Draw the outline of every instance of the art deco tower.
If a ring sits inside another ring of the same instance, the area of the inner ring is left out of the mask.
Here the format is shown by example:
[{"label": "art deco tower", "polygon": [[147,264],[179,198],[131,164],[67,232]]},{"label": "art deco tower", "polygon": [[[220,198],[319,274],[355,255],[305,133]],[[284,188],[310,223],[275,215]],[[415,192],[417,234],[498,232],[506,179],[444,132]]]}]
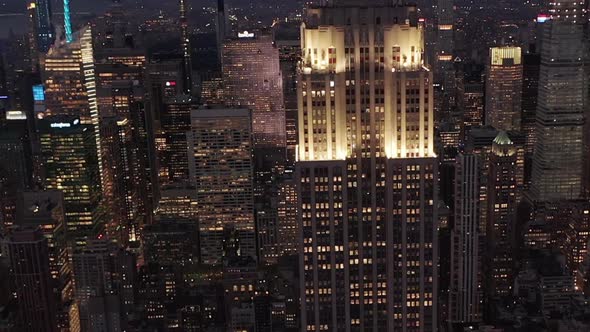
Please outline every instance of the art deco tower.
[{"label": "art deco tower", "polygon": [[309,6],[302,28],[302,56],[298,84],[299,139],[297,173],[300,234],[300,250],[302,329],[310,331],[330,330],[335,331],[432,331],[436,329],[437,285],[437,212],[437,164],[433,149],[434,132],[432,74],[424,64],[424,30],[417,23],[415,6],[395,6],[392,1],[343,1],[329,1],[325,6]]}]

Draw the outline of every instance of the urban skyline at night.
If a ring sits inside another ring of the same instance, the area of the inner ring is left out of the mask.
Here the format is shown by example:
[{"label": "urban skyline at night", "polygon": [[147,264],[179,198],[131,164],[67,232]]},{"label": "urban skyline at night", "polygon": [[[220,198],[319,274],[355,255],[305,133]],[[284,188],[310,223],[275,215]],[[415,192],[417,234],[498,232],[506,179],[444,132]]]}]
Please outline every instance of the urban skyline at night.
[{"label": "urban skyline at night", "polygon": [[0,331],[97,332],[185,331],[230,332],[360,331],[421,332],[590,332],[590,2],[586,0],[477,1],[465,0],[317,0],[307,1],[153,0],[0,0]]}]

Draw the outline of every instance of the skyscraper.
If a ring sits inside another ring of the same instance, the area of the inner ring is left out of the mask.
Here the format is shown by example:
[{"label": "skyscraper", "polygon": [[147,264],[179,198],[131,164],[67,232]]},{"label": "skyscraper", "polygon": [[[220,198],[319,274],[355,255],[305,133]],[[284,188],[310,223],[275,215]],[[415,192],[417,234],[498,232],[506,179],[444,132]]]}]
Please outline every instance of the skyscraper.
[{"label": "skyscraper", "polygon": [[187,14],[186,0],[180,0],[179,4],[180,6],[180,17],[181,39],[181,44],[183,56],[183,90],[186,95],[191,95],[193,81],[192,80],[192,66],[190,36],[186,14]]},{"label": "skyscraper", "polygon": [[124,323],[127,318],[126,309],[134,305],[134,296],[133,285],[135,273],[135,260],[133,255],[108,240],[89,240],[87,244],[74,252],[72,260],[76,282],[76,301],[80,308],[80,322],[83,330],[119,331],[125,328]]},{"label": "skyscraper", "polygon": [[[29,42],[31,50],[31,60],[33,65],[36,66],[39,61],[39,55],[47,53],[52,45],[54,44],[56,36],[54,26],[52,20],[51,0],[29,0],[27,6],[29,18],[30,29]],[[35,71],[37,68],[33,68]]]},{"label": "skyscraper", "polygon": [[160,186],[180,182],[188,181],[188,164],[187,141],[187,134],[191,129],[191,111],[193,107],[193,102],[189,95],[176,95],[178,96],[166,99],[160,113],[159,122],[160,126],[156,134],[156,147],[158,159],[158,169]]},{"label": "skyscraper", "polygon": [[191,131],[188,135],[190,177],[197,190],[201,261],[206,264],[218,264],[222,262],[228,241],[224,238],[228,232],[235,232],[239,245],[239,254],[256,258],[256,242],[254,228],[252,142],[252,128],[250,111],[245,109],[196,109],[191,114]]},{"label": "skyscraper", "polygon": [[[44,115],[64,115],[78,117],[81,123],[93,125],[89,130],[93,131],[95,142],[95,152],[98,158],[98,165],[99,173],[102,177],[102,158],[100,134],[100,125],[99,108],[97,96],[92,31],[91,26],[86,26],[75,34],[67,42],[51,49],[45,60],[43,71],[43,75],[45,87],[45,96],[46,110]],[[64,0],[64,4],[70,0]]]},{"label": "skyscraper", "polygon": [[16,330],[23,331],[57,331],[55,304],[50,270],[47,240],[39,228],[16,228],[5,238],[1,240],[2,252],[6,254],[10,271],[12,291],[15,295],[17,308]]},{"label": "skyscraper", "polygon": [[79,118],[62,116],[51,116],[39,121],[40,150],[45,171],[44,185],[47,190],[61,190],[64,195],[66,214],[66,226],[68,234],[70,240],[97,234],[101,231],[102,223],[101,194],[101,190],[96,151],[95,139],[92,126],[81,124]]},{"label": "skyscraper", "polygon": [[390,1],[341,1],[333,0],[324,5],[308,7],[302,31],[302,54],[300,75],[298,79],[299,145],[296,173],[298,188],[298,215],[300,230],[300,256],[301,322],[303,330],[433,331],[437,329],[437,162],[434,152],[434,107],[433,74],[423,63],[424,44],[423,29],[417,22],[416,7],[395,5]]},{"label": "skyscraper", "polygon": [[66,239],[65,209],[62,191],[54,190],[47,191],[26,191],[19,193],[16,208],[16,223],[19,227],[34,228],[40,228],[47,241],[47,249],[49,260],[49,268],[52,279],[53,296],[55,300],[58,328],[62,328],[70,326],[69,317],[68,313],[72,305],[71,301],[73,297],[73,282],[72,269]]},{"label": "skyscraper", "polygon": [[[582,179],[584,124],[584,113],[586,109],[588,94],[586,72],[584,68],[587,57],[585,37],[584,2],[575,0],[566,0],[559,2],[550,2],[549,9],[552,18],[543,25],[538,101],[536,117],[537,124],[530,193],[533,200],[543,201],[576,198],[582,193]],[[572,15],[573,12],[581,13]]]},{"label": "skyscraper", "polygon": [[463,94],[463,113],[464,137],[467,137],[468,131],[472,128],[483,126],[484,114],[484,87],[482,83],[477,81],[475,82],[465,82]]},{"label": "skyscraper", "polygon": [[494,47],[490,49],[488,66],[487,67],[486,95],[485,114],[485,125],[490,125],[499,130],[521,130],[521,102],[523,71],[521,49],[520,47]]},{"label": "skyscraper", "polygon": [[245,32],[238,34],[237,38],[227,39],[224,44],[222,66],[226,104],[232,106],[247,107],[252,109],[252,125],[255,147],[284,147],[286,143],[285,130],[285,115],[283,99],[282,79],[279,62],[279,51],[275,46],[271,35],[262,34],[258,36],[252,33]]},{"label": "skyscraper", "polygon": [[528,53],[523,55],[523,78],[521,116],[521,130],[525,136],[526,140],[526,152],[531,158],[534,151],[536,132],[536,116],[538,96],[540,61],[540,54],[536,53]]},{"label": "skyscraper", "polygon": [[456,79],[456,71],[454,66],[455,54],[455,44],[454,40],[455,24],[455,15],[454,11],[453,0],[434,0],[435,8],[436,40],[435,47],[436,57],[433,62],[436,82],[438,86],[436,105],[439,109],[441,119],[447,119],[450,115],[456,105],[456,90],[457,86]]},{"label": "skyscraper", "polygon": [[225,39],[226,35],[226,22],[225,1],[223,0],[217,0],[217,5],[216,28],[216,36],[218,56],[221,61],[222,57],[223,43]]},{"label": "skyscraper", "polygon": [[450,323],[455,324],[467,324],[479,322],[482,318],[480,289],[481,283],[480,238],[479,223],[479,180],[480,173],[478,156],[468,154],[459,154],[456,161],[455,190],[455,220],[451,238],[451,283],[449,299]]},{"label": "skyscraper", "polygon": [[516,226],[516,210],[520,195],[518,183],[519,175],[517,166],[517,147],[504,131],[500,131],[493,142],[492,149],[489,159],[487,187],[487,214],[486,247],[486,296],[505,296],[510,294],[514,277],[514,246],[513,239]]},{"label": "skyscraper", "polygon": [[131,123],[127,118],[113,117],[102,117],[101,134],[104,144],[105,161],[103,195],[105,202],[110,207],[111,217],[107,227],[107,232],[111,238],[125,244],[139,240],[140,227],[144,224],[145,208],[142,195],[143,191],[143,173],[139,172],[140,160],[133,138]]}]

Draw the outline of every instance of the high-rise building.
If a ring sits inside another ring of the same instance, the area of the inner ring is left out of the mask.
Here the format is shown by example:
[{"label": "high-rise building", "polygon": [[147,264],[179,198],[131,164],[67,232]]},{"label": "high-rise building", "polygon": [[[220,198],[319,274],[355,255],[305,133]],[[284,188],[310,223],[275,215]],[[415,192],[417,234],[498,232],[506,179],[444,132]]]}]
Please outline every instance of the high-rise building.
[{"label": "high-rise building", "polygon": [[486,89],[485,120],[485,124],[492,126],[499,130],[515,130],[519,131],[521,128],[521,99],[523,80],[523,73],[521,47],[491,47],[489,55],[489,61],[487,66]]},{"label": "high-rise building", "polygon": [[[584,114],[586,110],[588,93],[585,66],[587,57],[585,37],[584,1],[566,0],[559,2],[550,2],[549,7],[551,19],[543,24],[538,100],[536,116],[536,138],[533,162],[530,195],[533,200],[541,201],[578,198],[582,191],[584,132]],[[572,12],[581,13],[572,15]]]},{"label": "high-rise building", "polygon": [[156,134],[156,147],[159,180],[160,186],[180,182],[188,181],[188,169],[187,134],[191,129],[191,111],[193,107],[193,102],[189,95],[178,95],[165,101],[159,117],[159,129]]},{"label": "high-rise building", "polygon": [[12,291],[15,295],[17,310],[16,324],[15,328],[19,331],[57,331],[55,298],[53,292],[53,287],[50,269],[48,242],[39,228],[16,228],[1,241],[2,253],[7,257]]},{"label": "high-rise building", "polygon": [[532,157],[534,151],[536,132],[536,116],[539,78],[540,60],[540,53],[527,53],[522,56],[523,66],[523,73],[522,100],[521,109],[522,113],[521,118],[521,130],[525,136],[526,140],[526,153]]},{"label": "high-rise building", "polygon": [[292,170],[288,170],[281,178],[278,193],[278,206],[277,210],[278,214],[278,234],[279,254],[280,256],[297,254],[298,250],[298,231],[299,229],[297,219],[297,190],[296,181]]},{"label": "high-rise building", "polygon": [[116,245],[108,240],[102,239],[98,240],[89,240],[86,245],[77,249],[73,254],[72,260],[76,284],[75,297],[80,309],[80,323],[83,330],[102,331],[119,331],[125,328],[125,322],[129,313],[135,302],[134,285],[136,264],[134,255]]},{"label": "high-rise building", "polygon": [[51,0],[29,0],[27,5],[29,20],[29,45],[31,49],[31,60],[34,67],[33,70],[36,71],[39,60],[39,56],[42,54],[46,54],[54,43],[56,36],[55,29],[52,20]]},{"label": "high-rise building", "polygon": [[256,35],[252,33],[244,32],[239,34],[237,38],[227,39],[224,44],[222,64],[225,100],[226,104],[232,106],[247,107],[252,110],[252,128],[254,136],[254,144],[256,146],[285,147],[285,114],[283,100],[282,78],[279,63],[279,51],[275,46],[271,35]]},{"label": "high-rise building", "polygon": [[25,191],[19,193],[16,206],[16,220],[15,224],[21,227],[27,227],[40,228],[43,234],[47,239],[49,263],[49,267],[52,279],[53,295],[56,301],[57,318],[58,328],[70,327],[68,313],[71,307],[71,301],[73,297],[73,279],[69,253],[66,241],[65,224],[65,211],[63,195],[59,190],[50,190],[48,191]]},{"label": "high-rise building", "polygon": [[33,25],[31,30],[34,31],[35,42],[39,52],[46,53],[53,44],[55,40],[55,30],[52,21],[52,10],[50,1],[42,0],[32,0],[28,2],[27,8],[31,16]]},{"label": "high-rise building", "polygon": [[127,118],[115,117],[103,117],[101,127],[101,138],[103,142],[103,154],[108,157],[104,159],[103,195],[105,202],[110,208],[111,218],[107,225],[107,232],[110,238],[124,244],[138,241],[141,228],[145,222],[145,205],[143,197],[145,183],[144,174],[141,168],[141,157],[133,139],[133,129],[130,122]]},{"label": "high-rise building", "polygon": [[0,124],[0,155],[4,157],[0,161],[0,172],[6,175],[9,180],[14,183],[15,187],[19,189],[27,188],[31,186],[32,174],[32,156],[31,145],[28,128],[25,121],[21,120],[7,121]]},{"label": "high-rise building", "polygon": [[473,128],[482,126],[484,121],[484,83],[477,81],[473,82],[467,80],[464,84],[463,97],[462,106],[463,104],[463,116],[464,138],[466,138],[470,129]]},{"label": "high-rise building", "polygon": [[[97,86],[94,59],[93,34],[90,26],[86,26],[71,37],[71,41],[66,37],[66,42],[51,49],[45,60],[43,71],[45,90],[45,100],[46,110],[43,116],[56,115],[62,115],[78,117],[81,123],[92,125],[90,129],[94,134],[96,154],[98,158],[98,165],[99,173],[102,177],[102,158],[100,134],[100,124],[99,107],[96,88]],[[69,1],[65,0],[64,9]]]},{"label": "high-rise building", "polygon": [[70,240],[81,237],[95,235],[101,232],[103,211],[101,207],[101,190],[98,166],[98,159],[96,153],[95,137],[91,126],[82,124],[78,117],[52,116],[39,121],[40,151],[45,172],[44,185],[46,190],[61,190],[64,196],[66,215],[66,228]]},{"label": "high-rise building", "polygon": [[453,0],[434,0],[435,9],[434,12],[435,19],[436,41],[434,44],[435,52],[434,66],[435,78],[437,85],[437,99],[435,105],[440,113],[437,116],[441,119],[447,120],[453,111],[453,109],[456,105],[456,92],[457,86],[455,64],[455,42],[454,38],[455,28],[455,15],[454,11]]},{"label": "high-rise building", "polygon": [[[484,127],[480,128],[476,128],[470,131],[465,148],[466,153],[477,155],[480,161],[480,175],[479,179],[480,193],[480,233],[484,238],[487,234],[488,202],[489,175],[490,169],[490,161],[495,138],[499,135],[499,131],[490,127]],[[522,189],[524,185],[525,139],[519,132],[508,132],[508,137],[514,144],[516,151],[516,158],[514,168],[515,168],[518,202],[522,196]]]},{"label": "high-rise building", "polygon": [[220,264],[224,255],[226,242],[225,237],[229,230],[239,240],[239,255],[256,257],[256,246],[254,220],[252,141],[252,128],[250,111],[245,109],[197,109],[191,113],[192,128],[188,135],[189,145],[189,158],[190,178],[196,188],[197,195],[201,256],[202,264]]},{"label": "high-rise building", "polygon": [[518,148],[504,131],[500,131],[493,142],[492,149],[489,159],[487,187],[487,203],[486,260],[485,268],[486,282],[486,296],[505,296],[511,293],[514,276],[514,245],[513,240],[516,228],[516,211],[520,196],[518,182],[519,174],[517,166]]},{"label": "high-rise building", "polygon": [[193,83],[192,76],[192,66],[190,36],[188,25],[187,16],[186,18],[187,13],[186,0],[180,0],[179,3],[180,7],[179,10],[180,16],[181,40],[181,44],[183,60],[183,92],[188,95],[191,95],[192,87]]},{"label": "high-rise building", "polygon": [[197,224],[198,218],[198,211],[197,206],[198,204],[195,186],[188,184],[177,184],[162,187],[160,193],[160,198],[155,212],[157,217],[168,219],[183,219],[192,221]]},{"label": "high-rise building", "polygon": [[300,256],[301,330],[433,331],[437,329],[437,207],[437,162],[434,152],[434,105],[433,74],[424,64],[424,31],[418,24],[415,6],[395,5],[390,1],[359,1],[335,0],[320,6],[308,6],[302,32],[302,54],[300,75],[298,79],[299,117],[299,144],[296,174],[298,189],[298,215],[300,230]]},{"label": "high-rise building", "polygon": [[197,223],[192,220],[186,219],[162,219],[155,223],[147,226],[143,230],[143,249],[144,259],[147,264],[154,263],[162,265],[181,267],[187,264],[193,263],[198,261],[198,234]]},{"label": "high-rise building", "polygon": [[451,283],[449,299],[449,310],[450,314],[449,321],[453,324],[470,324],[480,322],[482,317],[481,304],[481,264],[480,255],[479,206],[480,192],[479,181],[480,172],[478,156],[468,154],[461,154],[457,156],[455,172],[455,202],[454,225],[451,238]]},{"label": "high-rise building", "polygon": [[221,61],[222,55],[223,45],[226,35],[226,21],[225,0],[217,0],[217,5],[216,28],[216,37],[218,57]]}]

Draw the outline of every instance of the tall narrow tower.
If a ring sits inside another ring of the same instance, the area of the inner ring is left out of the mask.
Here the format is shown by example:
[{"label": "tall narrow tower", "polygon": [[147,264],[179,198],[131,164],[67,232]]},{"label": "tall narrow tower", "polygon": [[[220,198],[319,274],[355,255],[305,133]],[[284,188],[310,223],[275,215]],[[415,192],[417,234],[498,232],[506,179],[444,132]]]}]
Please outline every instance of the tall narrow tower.
[{"label": "tall narrow tower", "polygon": [[224,0],[217,0],[217,10],[216,25],[217,31],[216,29],[217,37],[216,35],[217,40],[218,56],[221,61],[222,58],[223,42],[226,36],[226,24],[225,5]]},{"label": "tall narrow tower", "polygon": [[188,30],[188,24],[186,16],[186,0],[180,0],[180,16],[181,38],[182,38],[181,43],[183,55],[183,87],[184,93],[190,95],[192,88],[192,64],[191,55],[190,38],[190,34]]},{"label": "tall narrow tower", "polygon": [[318,6],[308,6],[307,16],[302,26],[302,56],[298,81],[299,147],[296,168],[298,191],[298,210],[301,283],[302,329],[310,331],[328,330],[337,331],[434,331],[437,327],[437,161],[434,153],[433,74],[424,64],[424,30],[417,22],[415,6],[395,5],[390,1],[359,1],[341,0]]},{"label": "tall narrow tower", "polygon": [[74,40],[73,36],[71,20],[70,4],[70,0],[63,0],[64,21],[64,25],[65,37],[66,43],[70,43]]}]

